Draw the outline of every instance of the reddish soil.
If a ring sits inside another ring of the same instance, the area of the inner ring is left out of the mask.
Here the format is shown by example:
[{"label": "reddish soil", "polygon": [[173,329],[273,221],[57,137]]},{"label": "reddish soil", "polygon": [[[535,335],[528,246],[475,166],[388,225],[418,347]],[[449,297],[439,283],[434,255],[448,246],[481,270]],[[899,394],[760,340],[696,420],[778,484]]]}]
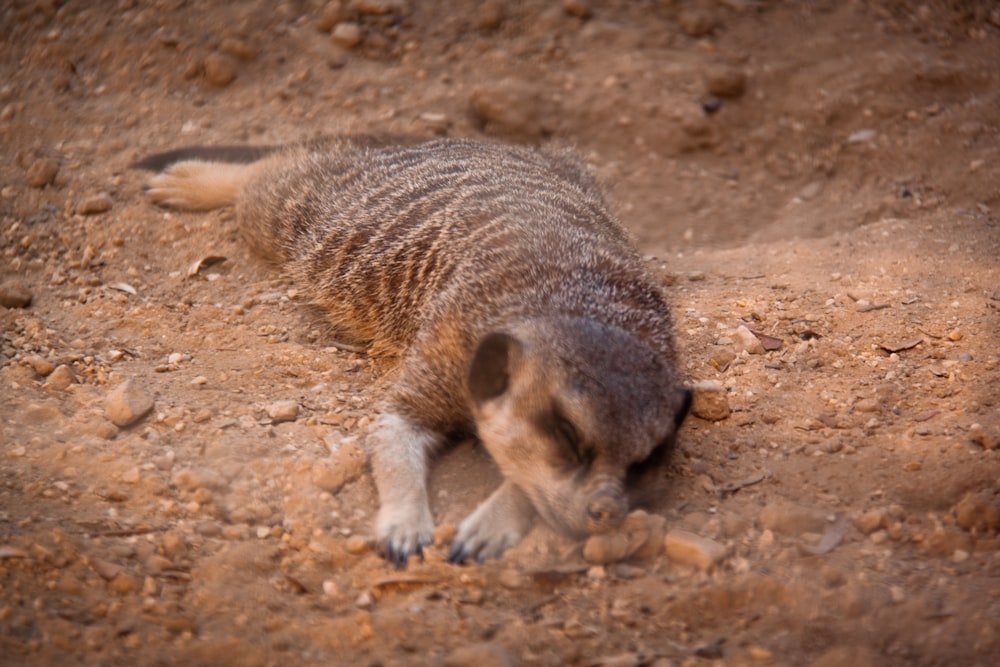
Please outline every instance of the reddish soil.
[{"label": "reddish soil", "polygon": [[[779,665],[994,665],[1000,650],[1000,10],[988,0],[827,2],[543,0],[429,3],[407,0],[82,2],[14,1],[0,8],[0,284],[0,516],[0,663],[22,665]],[[693,557],[653,546],[621,562],[587,563],[579,546],[540,527],[500,560],[458,567],[444,562],[452,528],[499,483],[492,462],[474,442],[462,443],[439,458],[430,481],[439,542],[402,573],[386,566],[369,539],[377,500],[363,452],[376,372],[364,355],[337,349],[292,285],[255,259],[242,243],[231,212],[171,214],[148,204],[131,161],[153,152],[190,144],[275,144],[346,131],[462,136],[575,145],[607,186],[616,209],[672,295],[683,374],[692,385],[710,380],[730,412],[724,419],[689,418],[655,509],[670,529],[702,537]],[[126,380],[155,401],[151,412],[130,426],[112,424],[108,396]],[[744,323],[777,349],[750,353]],[[268,415],[285,400],[299,407],[286,422]]]}]

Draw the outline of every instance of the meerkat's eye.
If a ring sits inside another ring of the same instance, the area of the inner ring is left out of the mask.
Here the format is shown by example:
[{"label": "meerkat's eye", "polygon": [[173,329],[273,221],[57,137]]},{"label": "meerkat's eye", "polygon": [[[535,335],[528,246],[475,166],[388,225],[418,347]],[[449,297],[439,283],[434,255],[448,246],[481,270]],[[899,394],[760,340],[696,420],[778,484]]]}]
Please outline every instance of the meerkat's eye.
[{"label": "meerkat's eye", "polygon": [[581,441],[578,433],[574,425],[567,419],[557,414],[555,415],[554,426],[555,436],[571,457],[580,463],[584,462],[584,454],[581,448]]}]

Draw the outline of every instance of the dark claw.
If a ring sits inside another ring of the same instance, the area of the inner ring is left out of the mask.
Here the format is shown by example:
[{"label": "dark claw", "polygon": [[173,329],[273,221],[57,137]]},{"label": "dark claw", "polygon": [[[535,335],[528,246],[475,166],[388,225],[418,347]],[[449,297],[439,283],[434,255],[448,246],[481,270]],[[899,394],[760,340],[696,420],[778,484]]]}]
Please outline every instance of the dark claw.
[{"label": "dark claw", "polygon": [[415,550],[411,551],[397,547],[394,544],[390,543],[386,545],[384,552],[384,558],[398,570],[406,569],[408,562],[410,556],[414,554],[420,557],[420,561],[424,560],[423,544],[418,544]]},{"label": "dark claw", "polygon": [[464,544],[457,543],[452,546],[449,552],[447,559],[449,563],[456,564],[462,564],[470,557],[466,550]]}]

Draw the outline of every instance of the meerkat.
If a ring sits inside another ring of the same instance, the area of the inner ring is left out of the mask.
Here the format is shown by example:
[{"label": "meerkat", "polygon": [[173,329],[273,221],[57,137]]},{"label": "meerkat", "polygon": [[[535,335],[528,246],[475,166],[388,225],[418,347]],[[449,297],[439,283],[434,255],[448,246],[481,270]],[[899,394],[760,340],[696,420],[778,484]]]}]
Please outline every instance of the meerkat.
[{"label": "meerkat", "polygon": [[691,402],[677,375],[670,311],[660,284],[648,271],[587,168],[571,150],[535,148],[458,139],[415,140],[339,137],[273,149],[184,149],[149,157],[134,166],[160,171],[148,184],[148,196],[159,205],[191,211],[234,205],[242,233],[251,246],[290,275],[301,293],[323,309],[335,327],[366,346],[368,354],[390,368],[366,442],[380,502],[374,531],[387,559],[400,568],[432,542],[433,521],[426,482],[430,457],[449,440],[466,433],[477,436],[504,476],[501,485],[459,525],[448,558],[453,562],[494,558],[523,539],[537,516],[558,532],[577,539],[616,528],[628,513],[632,479],[668,453]]}]

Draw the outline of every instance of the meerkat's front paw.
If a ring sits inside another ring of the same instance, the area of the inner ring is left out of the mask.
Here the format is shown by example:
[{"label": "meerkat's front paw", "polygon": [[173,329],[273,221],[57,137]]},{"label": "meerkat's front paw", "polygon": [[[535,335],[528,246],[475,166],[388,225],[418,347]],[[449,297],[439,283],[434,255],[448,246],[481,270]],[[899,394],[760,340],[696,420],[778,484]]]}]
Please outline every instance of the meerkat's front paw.
[{"label": "meerkat's front paw", "polygon": [[518,487],[506,480],[501,487],[496,491],[460,524],[448,558],[450,562],[461,563],[471,559],[479,562],[500,556],[508,549],[517,544],[531,528],[536,512],[530,501]]},{"label": "meerkat's front paw", "polygon": [[409,557],[415,554],[423,558],[423,548],[433,542],[433,521],[429,508],[409,505],[383,505],[379,511],[376,526],[377,537],[383,549],[385,558],[399,569],[405,568]]}]

